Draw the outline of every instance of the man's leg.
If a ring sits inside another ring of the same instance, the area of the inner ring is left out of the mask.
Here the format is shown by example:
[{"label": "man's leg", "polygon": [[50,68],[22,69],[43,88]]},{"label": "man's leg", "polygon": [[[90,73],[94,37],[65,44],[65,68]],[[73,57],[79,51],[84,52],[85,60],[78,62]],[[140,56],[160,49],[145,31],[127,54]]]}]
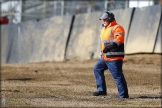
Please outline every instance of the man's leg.
[{"label": "man's leg", "polygon": [[119,61],[116,60],[114,61],[110,61],[106,62],[107,65],[112,75],[115,80],[118,90],[119,96],[121,98],[128,98],[129,97],[128,92],[127,84],[123,73],[122,68],[123,61],[117,60]]},{"label": "man's leg", "polygon": [[105,62],[102,58],[100,58],[94,67],[94,74],[96,79],[97,91],[106,91],[107,90],[106,87],[106,83],[105,81],[104,70],[108,69],[107,68],[107,66]]}]

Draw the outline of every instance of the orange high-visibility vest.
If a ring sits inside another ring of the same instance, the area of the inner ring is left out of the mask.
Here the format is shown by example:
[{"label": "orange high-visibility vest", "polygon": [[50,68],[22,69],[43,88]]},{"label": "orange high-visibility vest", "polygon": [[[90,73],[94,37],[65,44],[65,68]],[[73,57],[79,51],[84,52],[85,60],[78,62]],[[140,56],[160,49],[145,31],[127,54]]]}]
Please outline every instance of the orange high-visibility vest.
[{"label": "orange high-visibility vest", "polygon": [[[124,37],[125,33],[124,28],[116,23],[116,20],[115,20],[108,25],[108,26],[103,28],[101,32],[100,39],[101,37],[101,50],[102,56],[101,54],[102,58],[106,61],[113,60],[123,60],[124,58]],[[113,52],[103,53],[103,49],[104,49],[106,44],[110,43],[111,42],[115,42],[118,46],[118,48],[116,52]]]}]

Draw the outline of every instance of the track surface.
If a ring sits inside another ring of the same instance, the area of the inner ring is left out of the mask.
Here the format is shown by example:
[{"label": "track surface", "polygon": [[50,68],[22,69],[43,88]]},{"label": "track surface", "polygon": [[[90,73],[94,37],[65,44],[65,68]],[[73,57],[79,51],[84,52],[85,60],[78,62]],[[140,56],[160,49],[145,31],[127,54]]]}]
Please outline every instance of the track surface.
[{"label": "track surface", "polygon": [[1,65],[1,93],[6,95],[6,106],[12,107],[16,106],[25,107],[29,106],[30,107],[109,107],[113,106],[118,107],[160,107],[161,105],[161,55],[155,54],[140,54],[136,55],[126,55],[123,65],[123,72],[127,81],[129,91],[130,99],[118,99],[117,89],[114,81],[109,71],[105,71],[105,75],[106,79],[108,96],[102,96],[96,97],[92,96],[92,92],[96,91],[95,78],[93,72],[93,67],[98,60],[78,61],[74,60],[63,62],[46,62],[36,63],[14,64],[5,64]]}]

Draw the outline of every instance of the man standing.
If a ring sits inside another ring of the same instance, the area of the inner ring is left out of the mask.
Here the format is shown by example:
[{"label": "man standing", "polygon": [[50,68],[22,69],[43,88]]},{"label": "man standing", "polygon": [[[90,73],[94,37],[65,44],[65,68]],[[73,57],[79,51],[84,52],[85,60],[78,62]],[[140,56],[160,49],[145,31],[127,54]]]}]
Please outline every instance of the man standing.
[{"label": "man standing", "polygon": [[113,12],[107,11],[100,17],[100,20],[103,20],[104,24],[102,25],[103,27],[100,37],[101,39],[101,57],[98,61],[94,67],[94,74],[96,79],[97,91],[93,93],[93,96],[106,95],[107,95],[107,91],[105,79],[104,72],[107,68],[108,70],[109,68],[110,72],[115,80],[118,90],[119,97],[122,98],[129,98],[127,84],[124,75],[122,71],[122,67],[124,56],[124,38],[125,32],[123,27],[116,22]]}]

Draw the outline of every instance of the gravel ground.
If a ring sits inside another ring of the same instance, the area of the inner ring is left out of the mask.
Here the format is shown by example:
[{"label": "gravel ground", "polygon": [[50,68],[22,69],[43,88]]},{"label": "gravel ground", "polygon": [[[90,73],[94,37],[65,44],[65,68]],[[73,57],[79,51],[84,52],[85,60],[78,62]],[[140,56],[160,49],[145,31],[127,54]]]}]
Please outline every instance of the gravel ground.
[{"label": "gravel ground", "polygon": [[118,107],[161,107],[161,101],[162,97],[161,92],[161,55],[157,54],[139,54],[135,55],[126,55],[124,60],[123,67],[123,72],[127,81],[129,91],[130,99],[118,99],[117,89],[113,78],[108,70],[105,73],[107,88],[108,96],[102,96],[96,97],[92,96],[92,92],[96,91],[95,78],[93,72],[93,67],[97,61],[97,59],[90,60],[86,61],[79,61],[73,60],[61,62],[45,62],[35,63],[13,64],[5,64],[1,65],[1,94],[6,94],[6,107],[67,107],[113,107],[111,106]]}]

